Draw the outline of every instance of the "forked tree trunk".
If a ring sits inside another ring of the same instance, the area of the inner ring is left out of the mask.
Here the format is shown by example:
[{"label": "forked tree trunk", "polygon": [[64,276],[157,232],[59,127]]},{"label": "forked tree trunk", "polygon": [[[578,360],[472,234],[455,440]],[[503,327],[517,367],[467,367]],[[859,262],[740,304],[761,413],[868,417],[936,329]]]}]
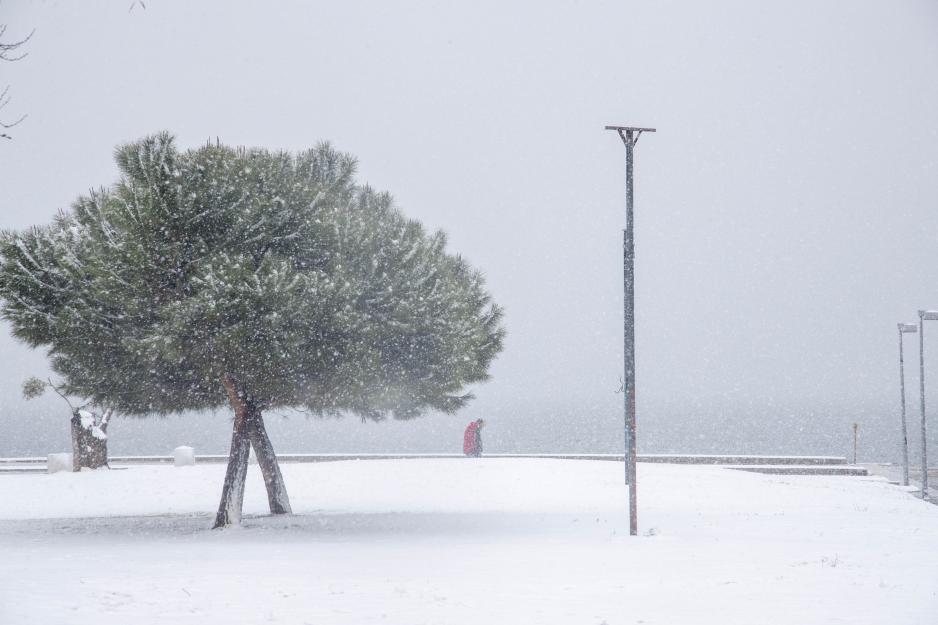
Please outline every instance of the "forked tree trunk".
[{"label": "forked tree trunk", "polygon": [[286,514],[292,512],[288,495],[275,453],[265,427],[261,410],[256,410],[249,419],[248,430],[250,441],[263,476],[268,497],[271,514]]},{"label": "forked tree trunk", "polygon": [[233,376],[224,375],[222,381],[235,414],[230,455],[221,500],[214,527],[218,528],[240,523],[243,504],[243,497],[250,449],[252,445],[265,482],[271,514],[291,513],[290,502],[275,453],[265,428],[261,411]]},{"label": "forked tree trunk", "polygon": [[213,529],[240,523],[243,503],[243,498],[250,447],[250,439],[248,431],[249,414],[254,411],[254,407],[238,386],[236,381],[232,376],[225,374],[221,380],[235,414],[229,459],[219,507]]}]

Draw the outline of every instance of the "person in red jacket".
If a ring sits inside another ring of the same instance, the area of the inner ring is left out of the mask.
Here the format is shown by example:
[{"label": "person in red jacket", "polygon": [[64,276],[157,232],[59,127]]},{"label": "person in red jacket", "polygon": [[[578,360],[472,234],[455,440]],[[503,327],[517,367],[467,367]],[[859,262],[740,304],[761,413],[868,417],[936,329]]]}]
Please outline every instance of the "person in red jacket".
[{"label": "person in red jacket", "polygon": [[485,426],[485,421],[480,418],[469,423],[464,434],[464,454],[469,457],[480,457],[482,453],[482,448],[481,429]]}]

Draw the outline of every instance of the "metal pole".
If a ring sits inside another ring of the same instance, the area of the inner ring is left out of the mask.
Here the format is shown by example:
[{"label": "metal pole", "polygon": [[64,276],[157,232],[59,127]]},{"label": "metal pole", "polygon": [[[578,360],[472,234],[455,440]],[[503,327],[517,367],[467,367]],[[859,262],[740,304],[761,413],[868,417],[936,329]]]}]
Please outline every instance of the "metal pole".
[{"label": "metal pole", "polygon": [[853,464],[855,465],[857,462],[857,453],[858,431],[858,423],[853,423],[853,435],[854,433],[853,440]]},{"label": "metal pole", "polygon": [[909,462],[908,441],[906,411],[906,398],[904,378],[904,362],[903,339],[903,332],[900,324],[899,335],[899,361],[901,408],[901,447],[902,471],[902,486],[909,486]]},{"label": "metal pole", "polygon": [[626,134],[626,223],[624,253],[624,332],[625,376],[625,440],[627,449],[626,478],[630,490],[629,505],[631,535],[637,535],[637,492],[636,469],[636,420],[635,405],[636,399],[635,356],[634,281],[635,261],[634,238],[633,187],[633,161],[634,139],[633,130],[628,130]]},{"label": "metal pole", "polygon": [[629,127],[607,126],[606,130],[616,130],[626,147],[626,226],[623,233],[623,271],[624,315],[623,337],[624,357],[624,433],[625,443],[624,458],[626,483],[629,487],[629,503],[630,535],[637,535],[637,477],[636,466],[635,363],[634,270],[635,253],[634,248],[633,177],[633,163],[634,147],[643,131],[655,132],[655,129]]},{"label": "metal pole", "polygon": [[922,470],[921,485],[921,494],[923,499],[927,499],[928,485],[926,432],[925,397],[924,356],[924,311],[919,311],[919,336],[920,358],[920,394],[921,416],[921,452],[922,456],[921,461]]}]

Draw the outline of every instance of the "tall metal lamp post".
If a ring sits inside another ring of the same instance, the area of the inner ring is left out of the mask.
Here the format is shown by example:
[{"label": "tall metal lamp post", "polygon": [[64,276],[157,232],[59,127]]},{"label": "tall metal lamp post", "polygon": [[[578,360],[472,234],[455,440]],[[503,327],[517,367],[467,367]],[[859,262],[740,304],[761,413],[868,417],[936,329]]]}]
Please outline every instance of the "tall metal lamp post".
[{"label": "tall metal lamp post", "polygon": [[917,325],[906,323],[898,323],[899,341],[899,363],[901,407],[901,433],[900,433],[902,468],[902,486],[909,486],[909,459],[908,438],[906,414],[906,399],[904,375],[904,365],[903,334],[908,333],[916,333],[918,329]]},{"label": "tall metal lamp post", "polygon": [[630,535],[637,535],[636,435],[635,412],[635,335],[634,312],[634,230],[633,207],[633,155],[634,147],[643,132],[656,132],[655,128],[626,127],[622,126],[606,126],[605,130],[615,130],[626,147],[626,225],[623,238],[623,251],[624,269],[623,274],[624,296],[624,373],[625,435],[625,464],[626,482],[629,486]]},{"label": "tall metal lamp post", "polygon": [[920,394],[921,416],[921,468],[922,472],[921,483],[921,495],[924,500],[928,498],[927,448],[926,433],[925,390],[924,363],[924,320],[938,320],[938,311],[930,310],[919,310],[919,326],[918,331],[919,335],[920,359]]}]

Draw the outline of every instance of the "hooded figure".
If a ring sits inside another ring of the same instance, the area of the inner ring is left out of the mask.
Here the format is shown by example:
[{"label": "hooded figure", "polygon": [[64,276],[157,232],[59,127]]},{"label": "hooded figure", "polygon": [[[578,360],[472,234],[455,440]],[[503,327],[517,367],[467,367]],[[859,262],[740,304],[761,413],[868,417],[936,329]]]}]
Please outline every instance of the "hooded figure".
[{"label": "hooded figure", "polygon": [[464,434],[464,444],[463,448],[465,456],[474,457],[479,457],[482,453],[482,447],[481,430],[485,423],[483,419],[480,418],[469,423]]}]

